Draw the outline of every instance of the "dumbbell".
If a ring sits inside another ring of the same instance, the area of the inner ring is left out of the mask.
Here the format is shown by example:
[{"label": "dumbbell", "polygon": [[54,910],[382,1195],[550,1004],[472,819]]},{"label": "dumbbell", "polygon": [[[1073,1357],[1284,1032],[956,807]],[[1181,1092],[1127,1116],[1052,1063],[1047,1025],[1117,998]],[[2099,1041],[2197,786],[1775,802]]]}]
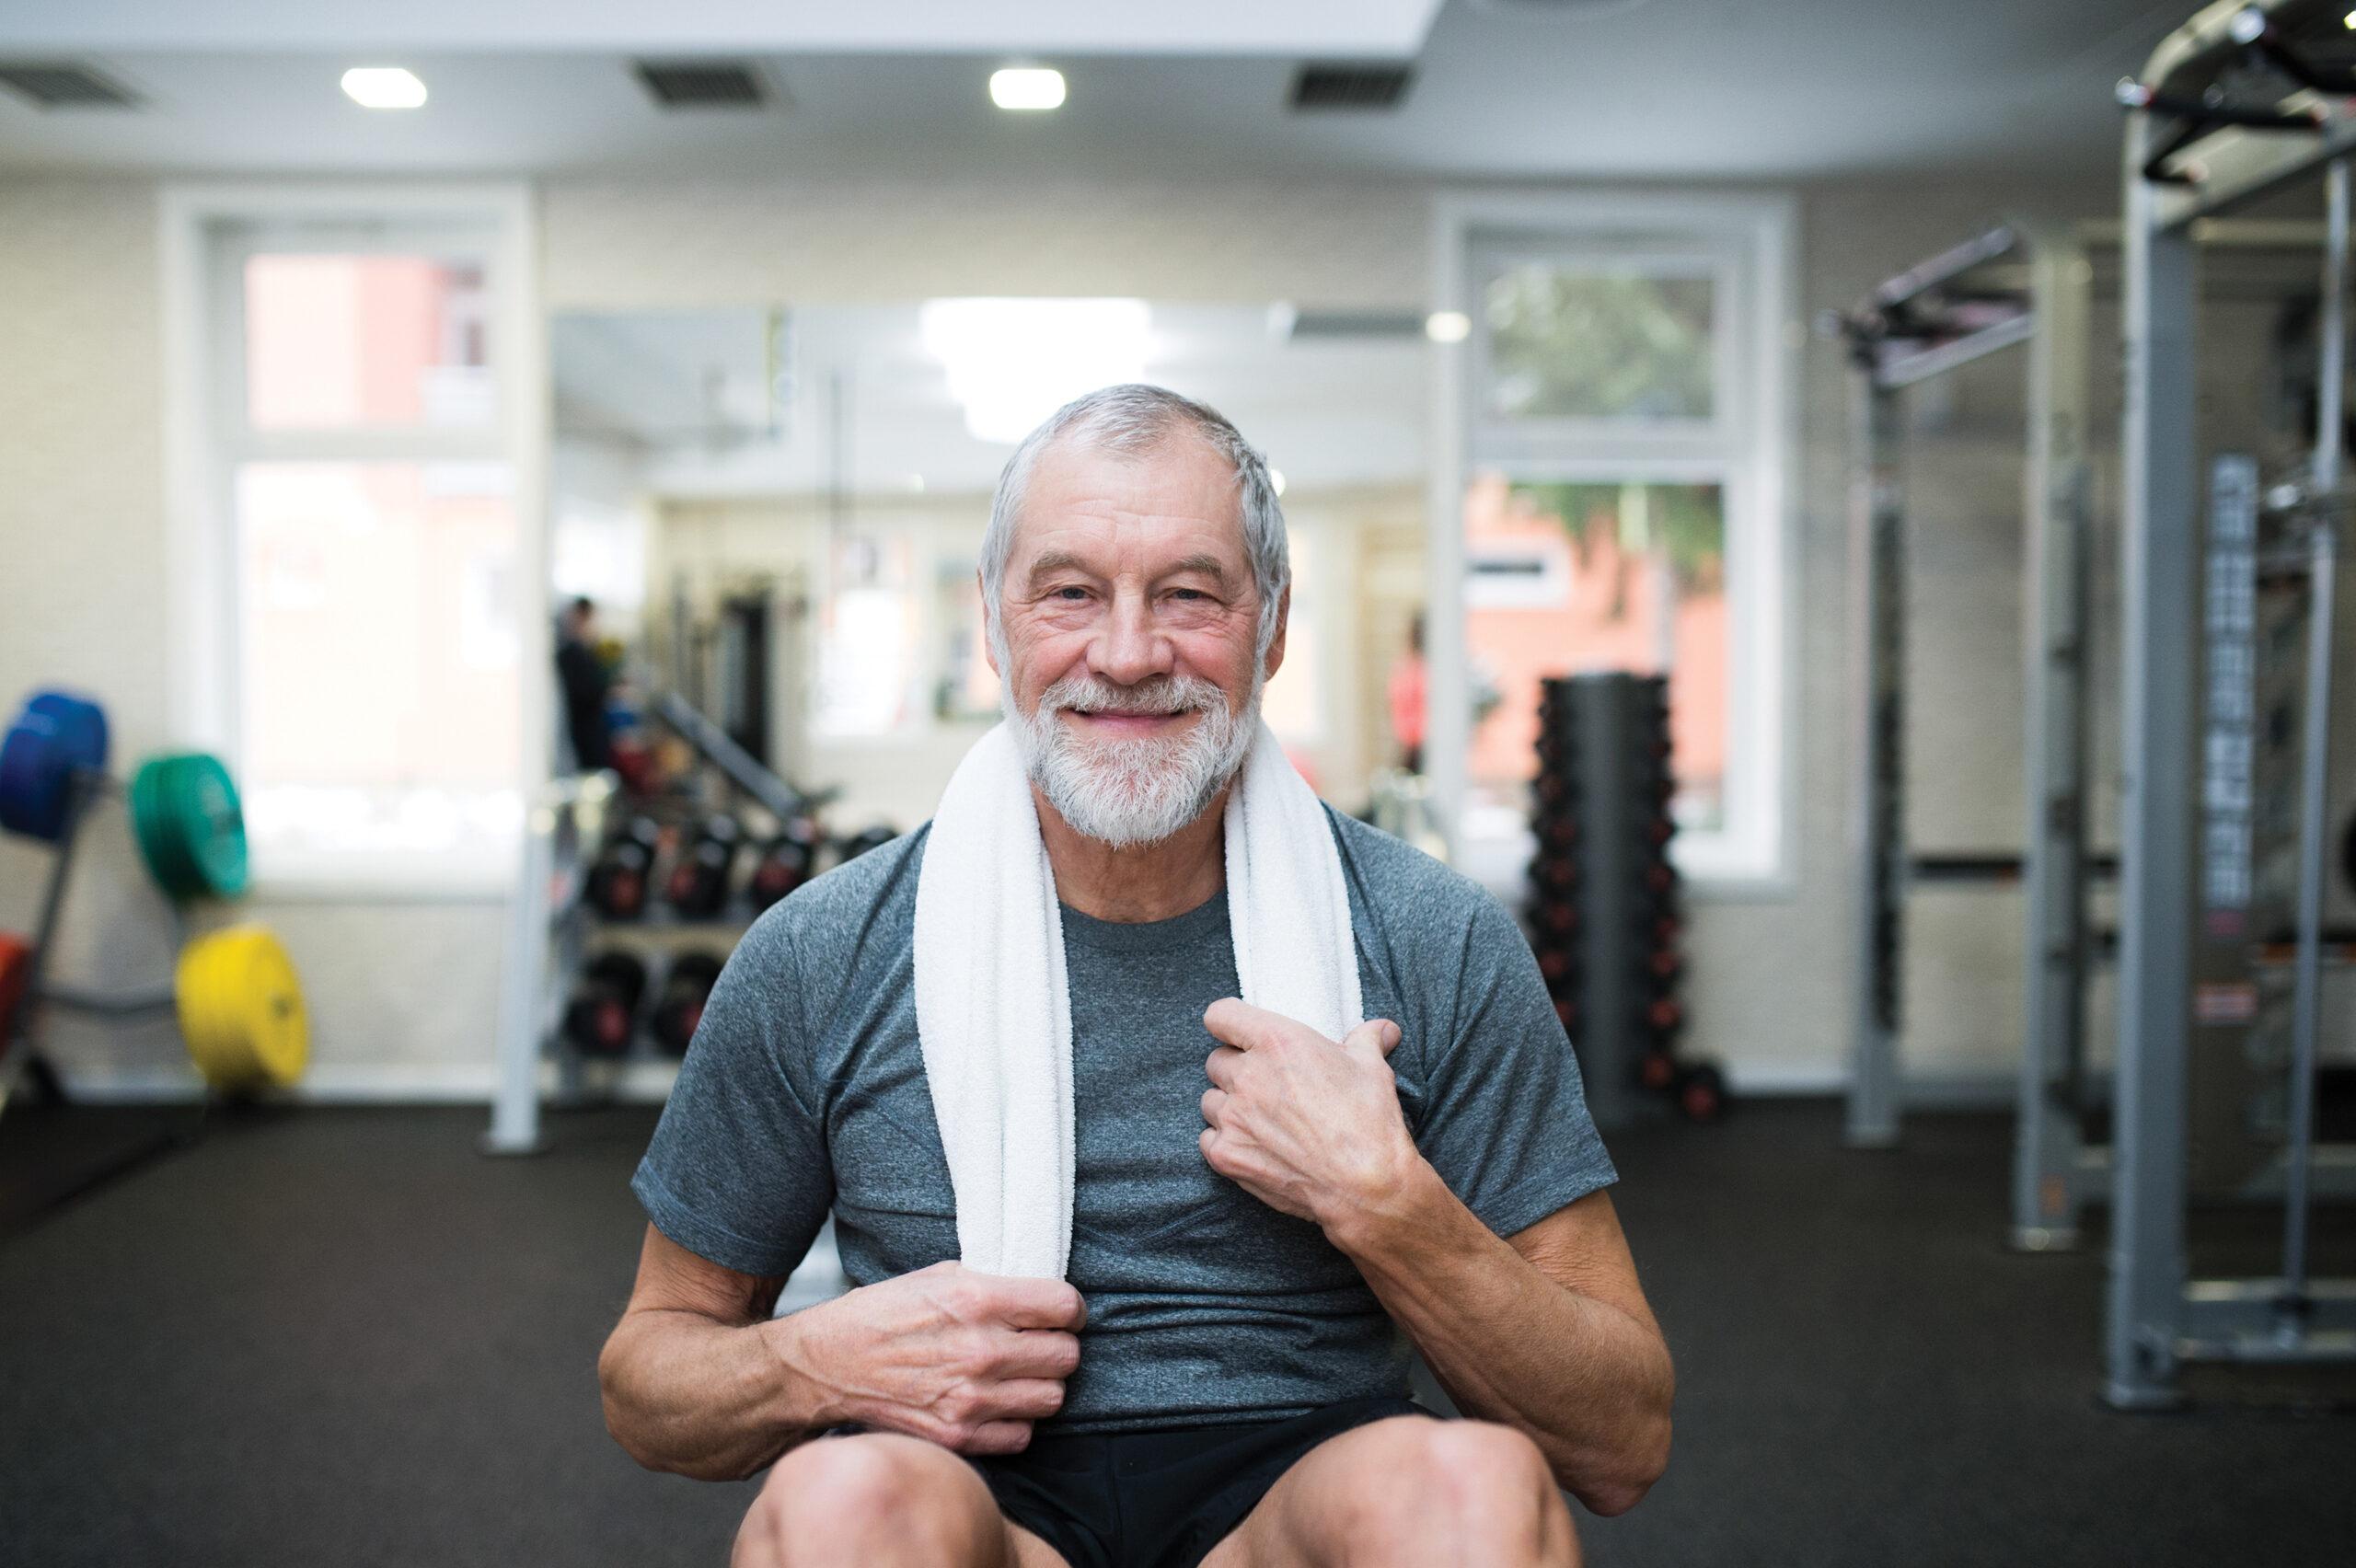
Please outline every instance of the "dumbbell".
[{"label": "dumbbell", "polygon": [[1532,859],[1529,870],[1529,880],[1542,894],[1551,893],[1567,895],[1578,885],[1579,867],[1576,859],[1568,855],[1542,853]]},{"label": "dumbbell", "polygon": [[1582,921],[1579,907],[1565,897],[1557,895],[1536,901],[1531,911],[1533,922],[1543,934],[1558,939],[1568,939],[1577,931]]},{"label": "dumbbell", "polygon": [[765,910],[798,888],[814,873],[823,838],[815,824],[806,817],[791,820],[780,833],[764,848],[752,871],[747,891],[756,912]]},{"label": "dumbbell", "polygon": [[1722,1072],[1714,1064],[1701,1063],[1686,1068],[1677,1075],[1675,1095],[1679,1108],[1690,1120],[1699,1123],[1712,1122],[1719,1117],[1725,1108],[1725,1089]]},{"label": "dumbbell", "polygon": [[721,813],[706,817],[699,825],[696,836],[683,847],[665,881],[665,900],[682,918],[707,919],[718,917],[727,903],[734,860],[743,837],[742,829],[734,819]]},{"label": "dumbbell", "polygon": [[670,1055],[684,1056],[699,1023],[706,1002],[725,962],[722,955],[705,951],[689,951],[679,953],[672,962],[653,1012],[653,1032],[657,1043]]},{"label": "dumbbell", "polygon": [[648,979],[645,963],[632,953],[611,949],[595,955],[585,966],[563,1012],[562,1035],[584,1055],[617,1058],[626,1053],[634,1032],[637,1010]]},{"label": "dumbbell", "polygon": [[886,824],[875,824],[841,841],[838,847],[842,862],[846,863],[870,851],[891,842],[900,836],[897,830]]},{"label": "dumbbell", "polygon": [[634,920],[644,913],[661,831],[653,819],[639,817],[625,821],[601,850],[590,871],[586,895],[591,904],[609,919]]}]

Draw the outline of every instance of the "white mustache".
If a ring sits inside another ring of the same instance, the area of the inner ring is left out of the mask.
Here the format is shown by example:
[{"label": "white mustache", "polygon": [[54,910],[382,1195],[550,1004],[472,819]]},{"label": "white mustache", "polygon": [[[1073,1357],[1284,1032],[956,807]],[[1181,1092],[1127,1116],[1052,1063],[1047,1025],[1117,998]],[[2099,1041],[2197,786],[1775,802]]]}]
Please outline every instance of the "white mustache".
[{"label": "white mustache", "polygon": [[1089,676],[1059,680],[1042,694],[1036,708],[1042,715],[1072,709],[1135,714],[1173,714],[1207,709],[1215,704],[1225,705],[1225,695],[1213,682],[1193,677],[1164,677],[1126,688]]}]

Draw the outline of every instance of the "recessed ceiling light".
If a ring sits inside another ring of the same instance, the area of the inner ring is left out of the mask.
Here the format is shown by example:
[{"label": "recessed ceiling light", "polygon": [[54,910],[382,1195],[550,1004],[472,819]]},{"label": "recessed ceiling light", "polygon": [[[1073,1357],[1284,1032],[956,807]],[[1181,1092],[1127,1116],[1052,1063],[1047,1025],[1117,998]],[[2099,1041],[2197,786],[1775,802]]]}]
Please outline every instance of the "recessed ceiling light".
[{"label": "recessed ceiling light", "polygon": [[1268,474],[1271,489],[1277,497],[1283,497],[1287,488],[1287,478],[1281,469],[1269,468]]},{"label": "recessed ceiling light", "polygon": [[1060,72],[1050,68],[1004,68],[993,73],[988,85],[992,100],[1001,110],[1028,111],[1047,110],[1060,107],[1066,99],[1066,83]]},{"label": "recessed ceiling light", "polygon": [[1471,320],[1465,313],[1455,311],[1442,311],[1430,314],[1425,320],[1425,333],[1431,341],[1446,344],[1463,341],[1471,333]]},{"label": "recessed ceiling light", "polygon": [[427,102],[427,89],[422,80],[407,69],[397,67],[364,67],[348,70],[341,77],[341,88],[353,101],[365,108],[386,110],[414,109]]}]

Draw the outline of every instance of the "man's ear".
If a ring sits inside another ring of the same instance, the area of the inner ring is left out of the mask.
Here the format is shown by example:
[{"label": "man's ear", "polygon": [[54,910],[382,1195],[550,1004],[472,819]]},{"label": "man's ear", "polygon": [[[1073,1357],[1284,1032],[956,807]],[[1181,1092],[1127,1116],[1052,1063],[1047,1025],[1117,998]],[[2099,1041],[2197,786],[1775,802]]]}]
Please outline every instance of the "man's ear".
[{"label": "man's ear", "polygon": [[1264,677],[1272,677],[1281,665],[1285,652],[1288,626],[1290,587],[1288,583],[1280,598],[1275,631],[1264,661]]},{"label": "man's ear", "polygon": [[982,598],[985,628],[984,650],[986,660],[993,674],[1004,679],[1004,673],[999,667],[996,650],[999,638],[989,635],[989,630],[996,617],[996,610],[988,601],[987,587],[977,569],[976,581]]}]

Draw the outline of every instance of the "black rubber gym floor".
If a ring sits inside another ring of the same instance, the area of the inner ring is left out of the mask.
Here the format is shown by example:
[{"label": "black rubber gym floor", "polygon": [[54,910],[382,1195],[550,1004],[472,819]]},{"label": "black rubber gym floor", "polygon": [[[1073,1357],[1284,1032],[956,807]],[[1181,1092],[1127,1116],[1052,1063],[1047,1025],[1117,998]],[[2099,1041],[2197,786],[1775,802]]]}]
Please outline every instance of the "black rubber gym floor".
[{"label": "black rubber gym floor", "polygon": [[[624,1187],[653,1113],[623,1111],[556,1117],[550,1153],[523,1161],[479,1158],[474,1111],[296,1112],[214,1121],[196,1146],[144,1164],[0,1242],[0,1562],[36,1564],[721,1565],[751,1486],[702,1484],[638,1471],[602,1431],[593,1360],[626,1292],[641,1222]],[[1622,1212],[1680,1366],[1677,1452],[1669,1476],[1633,1515],[1580,1524],[1596,1564],[2345,1563],[2356,1560],[2356,1414],[2266,1378],[2203,1378],[2201,1405],[2172,1416],[2120,1416],[2095,1401],[2099,1255],[2015,1257],[2000,1245],[2007,1124],[1991,1116],[1916,1117],[1900,1152],[1845,1152],[1826,1103],[1745,1104],[1721,1127],[1653,1126],[1616,1137]],[[12,1111],[0,1126],[0,1196],[157,1126],[154,1113]],[[2336,1218],[2322,1261],[2356,1268],[2356,1232]]]}]

